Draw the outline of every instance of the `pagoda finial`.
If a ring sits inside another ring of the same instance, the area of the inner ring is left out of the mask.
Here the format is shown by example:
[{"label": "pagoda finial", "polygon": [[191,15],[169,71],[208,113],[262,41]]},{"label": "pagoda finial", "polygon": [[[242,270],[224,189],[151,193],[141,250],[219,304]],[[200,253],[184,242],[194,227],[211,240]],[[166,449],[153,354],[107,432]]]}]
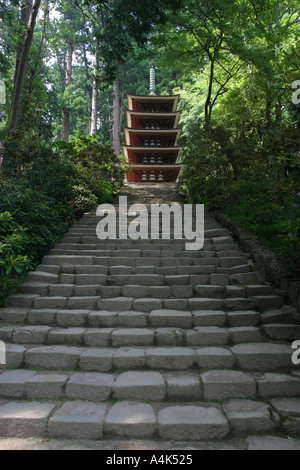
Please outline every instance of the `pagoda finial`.
[{"label": "pagoda finial", "polygon": [[150,95],[156,95],[155,90],[155,67],[154,60],[151,60],[150,65]]}]

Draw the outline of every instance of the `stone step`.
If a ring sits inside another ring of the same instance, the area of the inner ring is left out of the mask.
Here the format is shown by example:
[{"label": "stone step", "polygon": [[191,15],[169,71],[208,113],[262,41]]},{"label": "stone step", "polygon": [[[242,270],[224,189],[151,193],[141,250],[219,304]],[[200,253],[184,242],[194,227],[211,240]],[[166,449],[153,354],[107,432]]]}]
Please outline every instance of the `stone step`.
[{"label": "stone step", "polygon": [[148,403],[136,400],[124,400],[113,403],[106,401],[102,402],[86,401],[81,399],[69,400],[62,402],[53,400],[49,401],[14,401],[0,404],[0,437],[26,438],[30,437],[45,438],[66,438],[96,441],[102,439],[117,438],[143,439],[148,438],[166,439],[174,441],[217,440],[224,439],[229,435],[230,431],[239,436],[247,436],[258,432],[271,433],[286,430],[284,423],[280,419],[284,414],[286,408],[294,410],[298,406],[299,411],[299,398],[280,398],[271,400],[271,404],[261,401],[233,399],[226,400],[223,405],[211,402],[204,406],[185,404],[167,406],[163,403],[157,408]]},{"label": "stone step", "polygon": [[265,279],[265,278],[262,272],[258,271],[259,272],[253,271],[255,272],[244,273],[240,273],[232,274],[230,277],[232,284],[249,285],[259,285],[264,283]]},{"label": "stone step", "polygon": [[[211,326],[228,327],[233,342],[254,342],[249,338],[255,338],[257,342],[260,335],[273,339],[292,340],[297,339],[299,324],[295,323],[275,329],[278,324],[269,324],[262,324],[263,315],[254,310],[231,310],[227,311],[220,309],[208,310],[210,309],[192,310],[174,308],[168,308],[151,309],[151,311],[135,310],[122,310],[118,311],[82,309],[36,308],[9,307],[0,309],[0,319],[2,323],[0,327],[0,339],[7,341],[6,329],[10,324],[44,326],[56,326],[65,328],[76,327],[105,328],[136,328],[143,327],[179,328],[186,329],[204,326]],[[258,329],[261,324],[264,325],[258,335]]]},{"label": "stone step", "polygon": [[[214,259],[214,264],[219,264],[224,267],[231,267],[247,263],[247,258],[240,255],[231,256],[227,252],[223,255],[219,255],[212,251],[186,251],[185,249],[179,250],[170,246],[168,250],[159,250],[153,245],[152,247],[140,250],[133,249],[131,250],[119,250],[89,249],[71,249],[59,248],[51,249],[48,256],[70,256],[74,257],[81,256],[106,257],[119,258],[117,259],[128,258],[131,256],[138,258],[147,258],[151,257],[160,258],[168,258],[171,256],[182,258],[189,257],[204,258],[208,260]],[[118,251],[122,252],[118,257]],[[231,262],[232,266],[229,266]]]},{"label": "stone step", "polygon": [[[186,265],[218,266],[223,269],[228,269],[227,274],[233,274],[235,269],[243,274],[244,268],[242,267],[240,271],[241,266],[245,266],[251,269],[251,265],[245,264],[245,258],[236,257],[220,258],[216,256],[203,257],[196,251],[188,251],[174,252],[170,251],[160,252],[150,250],[146,253],[144,250],[144,256],[139,256],[126,250],[122,252],[125,255],[120,257],[115,256],[111,256],[103,251],[103,255],[96,256],[94,251],[89,252],[87,255],[83,255],[80,251],[77,255],[48,255],[43,258],[43,264],[47,265],[66,266],[92,265],[111,266],[121,265],[128,266],[174,266]],[[243,284],[252,284],[246,282]],[[259,285],[259,282],[254,283]]]},{"label": "stone step", "polygon": [[[188,289],[182,297],[160,298],[148,297],[136,298],[125,296],[109,297],[103,298],[99,295],[73,296],[68,297],[55,295],[51,296],[43,296],[36,294],[15,294],[8,297],[5,302],[6,307],[24,307],[40,309],[82,309],[86,308],[92,310],[125,311],[132,310],[149,312],[153,310],[162,308],[176,310],[218,310],[222,309],[235,311],[252,309],[257,306],[256,302],[251,298],[231,298],[197,297],[187,298]],[[280,307],[283,303],[283,299],[278,296],[273,296],[271,307],[276,304]],[[264,303],[265,308],[268,309],[268,304]],[[178,284],[174,283],[175,287]],[[114,288],[117,286],[110,286]]]},{"label": "stone step", "polygon": [[202,372],[189,372],[183,371],[169,372],[147,371],[127,371],[119,373],[84,372],[42,371],[18,369],[4,372],[0,376],[0,397],[4,399],[77,399],[101,402],[108,400],[143,400],[151,402],[173,401],[218,401],[233,398],[246,398],[251,399],[283,397],[298,397],[300,392],[300,379],[290,374],[266,373],[248,373],[232,370],[217,370]]},{"label": "stone step", "polygon": [[[63,274],[59,278],[60,283],[51,284],[36,282],[25,282],[18,287],[18,292],[25,294],[35,294],[46,297],[59,296],[67,297],[94,296],[98,296],[103,298],[112,297],[128,296],[136,298],[147,297],[161,297],[165,298],[174,297],[181,297],[186,298],[194,296],[208,298],[239,298],[246,297],[246,289],[238,286],[233,286],[213,285],[209,283],[209,276],[185,275],[167,275],[149,274],[119,274],[108,276],[100,274],[75,274],[77,275]],[[280,306],[281,300],[274,304],[275,300],[272,296],[271,308],[275,305]],[[124,270],[118,268],[118,272],[124,272],[127,270],[124,266]],[[254,296],[256,305],[258,296]],[[207,284],[197,284],[205,282],[207,280]]]},{"label": "stone step", "polygon": [[[264,274],[256,269],[250,257],[234,242],[232,234],[217,223],[211,214],[205,213],[205,239],[202,251],[186,251],[186,239],[162,239],[163,225],[160,220],[160,238],[155,240],[99,240],[96,230],[99,219],[92,210],[78,221],[19,287],[19,293],[11,295],[6,301],[6,307],[0,309],[0,340],[6,345],[6,364],[0,367],[0,437],[71,438],[115,442],[121,439],[151,439],[157,442],[192,442],[202,440],[214,441],[234,436],[239,438],[264,433],[294,435],[300,432],[300,369],[292,361],[293,353],[292,342],[299,339],[300,327],[295,309],[283,304],[285,299],[265,283]],[[127,185],[122,193],[129,196],[128,203],[144,202],[149,209],[151,203],[170,202],[176,193],[177,185]]]},{"label": "stone step", "polygon": [[[138,250],[141,251],[176,251],[185,251],[186,240],[164,240],[171,243],[162,243],[163,240],[152,240],[147,241],[143,240],[138,240],[134,243],[123,240],[108,243],[108,242],[98,240],[98,242],[88,243],[84,241],[87,237],[84,237],[80,243],[76,243],[62,241],[56,245],[55,249],[70,250],[74,250],[79,252],[83,250],[101,250],[108,251],[113,255],[113,251],[119,251],[123,250],[134,251]],[[215,250],[211,244],[205,243],[203,248],[200,250],[199,255],[203,254],[203,253],[222,256],[222,254]],[[236,256],[237,252],[244,256],[241,250],[234,249],[236,250],[232,250],[233,256]],[[228,253],[230,251],[225,249],[224,252]],[[160,243],[153,243],[156,241]]]},{"label": "stone step", "polygon": [[[258,327],[261,323],[261,314],[254,310],[233,310],[225,311],[221,309],[208,310],[208,308],[199,310],[196,309],[192,310],[173,308],[167,303],[170,308],[151,309],[150,311],[136,310],[96,310],[79,308],[75,309],[45,308],[34,308],[10,307],[0,309],[0,319],[4,324],[0,326],[0,333],[1,339],[5,340],[3,332],[7,325],[13,323],[33,325],[43,325],[65,327],[94,327],[98,328],[117,327],[129,327],[134,328],[145,327],[192,328],[202,326],[226,326],[232,329],[232,334],[235,343],[237,338],[252,337],[251,328]],[[175,307],[179,306],[174,298]],[[183,300],[179,298],[179,304]],[[154,299],[143,299],[150,301]]]},{"label": "stone step", "polygon": [[17,369],[1,373],[0,378],[0,397],[14,399],[76,399],[100,402],[108,400],[144,400],[152,402],[170,400],[197,401],[201,399],[207,401],[216,401],[234,398],[246,398],[251,399],[283,397],[298,397],[300,390],[300,379],[291,374],[261,373],[247,373],[231,370],[216,370],[199,373],[189,373],[185,371],[169,372],[165,373],[149,371],[129,371],[118,374],[93,372],[54,372]]},{"label": "stone step", "polygon": [[291,343],[286,344],[270,342],[268,343],[254,343],[238,344],[232,347],[231,350],[236,360],[239,367],[246,370],[271,371],[289,368],[293,368],[294,366],[292,362],[292,355],[294,351],[291,346]]},{"label": "stone step", "polygon": [[119,258],[106,256],[99,257],[93,256],[85,256],[77,255],[79,256],[65,255],[48,255],[43,258],[43,264],[61,266],[78,266],[82,265],[99,266],[119,266],[119,265],[136,267],[137,266],[191,266],[195,265],[197,266],[201,265],[208,266],[217,266],[219,262],[218,258],[214,258],[212,257],[208,259],[196,257],[197,253],[193,252],[186,252],[187,256],[177,257],[172,256],[167,251],[168,256],[164,257],[154,257],[152,252],[150,257],[131,257],[133,256],[123,257],[121,261]]},{"label": "stone step", "polygon": [[[70,265],[56,266],[40,265],[38,268],[37,274],[43,271],[44,268],[46,273],[57,267],[58,281],[64,284],[67,283],[74,283],[74,278],[69,275],[74,274],[112,275],[131,274],[148,274],[171,275],[187,274],[191,275],[196,274],[208,274],[205,278],[204,276],[202,283],[218,285],[227,285],[229,282],[229,274],[218,274],[214,277],[209,277],[209,273],[216,270],[214,266],[189,265],[169,266],[136,266],[124,265],[121,260],[119,264],[115,264],[110,266],[106,265]],[[45,283],[42,278],[40,283]],[[40,280],[36,280],[35,282],[40,282]],[[65,276],[66,273],[69,276]]]},{"label": "stone step", "polygon": [[266,324],[288,324],[294,321],[297,321],[299,325],[299,314],[294,307],[293,307],[286,305],[279,309],[269,309],[265,312],[261,314],[262,322]]},{"label": "stone step", "polygon": [[224,298],[228,297],[232,298],[236,297],[240,298],[240,292],[236,293],[222,286],[205,285],[205,286],[195,284],[199,280],[195,276],[188,285],[183,276],[170,276],[163,285],[154,282],[149,285],[122,284],[120,285],[112,283],[111,285],[87,284],[76,285],[72,284],[57,284],[51,285],[36,283],[25,283],[20,287],[19,291],[25,293],[33,292],[42,296],[62,296],[66,297],[79,296],[99,296],[103,298],[111,297],[130,296],[135,298],[148,297],[158,297],[167,298],[178,297],[187,298],[196,295],[201,297],[220,298]]},{"label": "stone step", "polygon": [[287,341],[288,340],[292,341],[300,339],[300,324],[267,324],[262,327],[264,334],[269,338],[273,340],[283,340]]},{"label": "stone step", "polygon": [[171,371],[190,369],[202,370],[217,369],[228,369],[235,368],[247,371],[279,372],[293,369],[292,356],[293,351],[291,344],[254,342],[256,343],[243,343],[232,346],[221,345],[217,346],[162,346],[158,345],[146,347],[142,346],[96,347],[53,345],[24,345],[12,343],[6,343],[6,366],[17,368],[36,369],[63,370],[89,372],[109,372],[115,370],[145,369],[156,370],[173,370]]},{"label": "stone step", "polygon": [[[66,316],[58,314],[57,319],[58,326],[54,327],[46,325],[28,325],[24,326],[8,324],[0,328],[0,340],[12,343],[26,345],[62,345],[94,347],[152,346],[156,345],[163,346],[207,346],[233,344],[252,341],[259,342],[266,340],[257,327],[231,328],[215,326],[199,326],[192,328],[192,317],[184,316],[182,311],[180,315],[176,316],[172,323],[171,316],[162,317],[155,314],[148,319],[149,326],[123,327],[104,327],[100,328],[81,326],[66,326]],[[138,321],[141,323],[141,316]],[[80,323],[78,318],[76,323]]]}]

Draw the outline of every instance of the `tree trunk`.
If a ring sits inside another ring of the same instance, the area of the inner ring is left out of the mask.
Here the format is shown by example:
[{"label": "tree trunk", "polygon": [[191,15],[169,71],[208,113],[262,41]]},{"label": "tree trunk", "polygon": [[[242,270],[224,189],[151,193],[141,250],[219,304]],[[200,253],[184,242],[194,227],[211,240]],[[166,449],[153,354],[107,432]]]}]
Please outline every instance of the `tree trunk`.
[{"label": "tree trunk", "polygon": [[281,96],[279,96],[276,102],[275,107],[275,114],[276,118],[275,122],[277,125],[281,125],[282,121],[282,107]]},{"label": "tree trunk", "polygon": [[[71,85],[72,77],[72,69],[73,47],[73,42],[74,41],[70,40],[68,46],[68,47],[66,66],[65,87],[65,91]],[[70,120],[70,111],[65,103],[63,110],[63,125],[62,140],[65,142],[69,142]]]},{"label": "tree trunk", "polygon": [[96,51],[95,58],[94,76],[93,78],[92,99],[91,119],[90,124],[90,136],[96,136],[97,134],[97,118],[98,112],[97,114],[98,108],[98,79],[97,75],[98,71],[98,55]]},{"label": "tree trunk", "polygon": [[114,152],[118,157],[120,153],[120,143],[121,145],[120,138],[120,103],[119,76],[119,66],[117,63],[116,70],[116,78],[113,84],[113,140],[113,148]]},{"label": "tree trunk", "polygon": [[266,97],[266,101],[265,116],[266,122],[268,126],[271,126],[272,122],[272,97],[273,99],[271,86],[268,82],[267,84]]},{"label": "tree trunk", "polygon": [[211,99],[212,97],[212,91],[214,75],[215,58],[214,57],[210,57],[210,72],[209,83],[206,101],[205,104],[205,130],[208,132],[210,128],[211,115],[212,107]]},{"label": "tree trunk", "polygon": [[121,133],[121,129],[123,117],[124,102],[125,86],[126,70],[126,66],[124,62],[123,69],[123,78],[122,89],[120,105],[120,119],[119,121],[120,131]]},{"label": "tree trunk", "polygon": [[10,117],[9,125],[8,129],[9,133],[16,129],[19,111],[20,107],[20,103],[23,85],[25,76],[29,53],[32,41],[35,26],[36,22],[37,16],[41,2],[41,0],[35,0],[34,6],[32,7],[27,26],[22,47],[22,51],[20,53],[18,61],[16,65],[15,82],[13,98]]},{"label": "tree trunk", "polygon": [[27,28],[32,10],[33,4],[33,0],[26,0],[22,2],[21,7],[21,24],[25,31],[20,39],[16,59],[16,61],[14,79],[14,84],[16,83],[17,75],[21,57],[23,46],[25,40],[26,34],[26,28]]},{"label": "tree trunk", "polygon": [[42,34],[38,50],[37,55],[35,62],[35,66],[32,69],[30,79],[30,87],[29,91],[31,92],[32,91],[33,83],[35,79],[38,74],[39,68],[41,64],[42,60],[42,55],[44,42],[46,37],[47,24],[51,22],[49,16],[50,12],[50,8],[48,4],[46,4],[44,11],[43,23],[43,27]]},{"label": "tree trunk", "polygon": [[83,49],[85,68],[86,80],[87,82],[86,87],[87,105],[88,116],[92,115],[91,114],[91,90],[89,84],[88,85],[89,79],[89,69],[87,57],[85,44],[83,44]]}]

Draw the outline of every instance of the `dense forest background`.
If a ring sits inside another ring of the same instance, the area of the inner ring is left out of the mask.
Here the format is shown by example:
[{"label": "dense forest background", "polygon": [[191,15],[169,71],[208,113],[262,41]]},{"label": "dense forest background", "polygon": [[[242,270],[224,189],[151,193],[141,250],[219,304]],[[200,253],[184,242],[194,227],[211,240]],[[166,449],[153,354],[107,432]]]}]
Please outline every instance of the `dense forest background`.
[{"label": "dense forest background", "polygon": [[205,204],[207,208],[227,213],[275,252],[278,259],[277,269],[284,275],[298,273],[300,256],[300,161],[300,99],[299,0],[69,0],[50,1],[46,0],[0,0],[0,141],[2,162],[0,177],[0,273],[2,280],[0,299],[6,296],[28,269],[32,269],[77,218],[100,202],[111,200],[122,183],[124,175],[121,148],[124,138],[126,93],[149,94],[149,62],[154,58],[156,66],[156,94],[181,94],[180,100],[184,170],[180,182],[181,190],[188,201]]}]

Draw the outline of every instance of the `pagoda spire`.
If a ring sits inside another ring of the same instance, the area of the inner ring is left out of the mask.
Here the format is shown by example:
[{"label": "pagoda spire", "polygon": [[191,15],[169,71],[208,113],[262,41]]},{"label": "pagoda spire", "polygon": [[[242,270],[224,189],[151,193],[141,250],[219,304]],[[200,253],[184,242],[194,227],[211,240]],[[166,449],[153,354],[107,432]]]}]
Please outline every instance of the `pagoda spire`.
[{"label": "pagoda spire", "polygon": [[155,67],[154,60],[151,60],[150,65],[150,95],[156,95],[155,90],[156,85],[155,84]]}]

